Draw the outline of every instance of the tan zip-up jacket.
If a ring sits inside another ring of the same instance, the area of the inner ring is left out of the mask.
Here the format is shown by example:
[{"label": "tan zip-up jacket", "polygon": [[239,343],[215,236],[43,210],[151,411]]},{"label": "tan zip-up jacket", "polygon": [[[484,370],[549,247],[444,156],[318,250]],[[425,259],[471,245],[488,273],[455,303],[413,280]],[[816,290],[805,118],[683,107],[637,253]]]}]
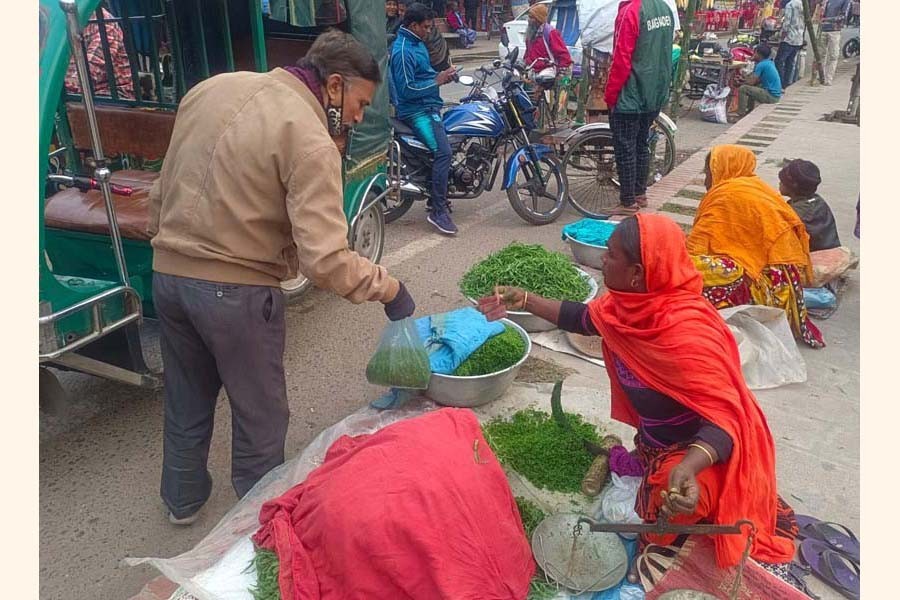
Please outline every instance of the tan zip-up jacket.
[{"label": "tan zip-up jacket", "polygon": [[274,286],[297,275],[297,267],[318,286],[333,291],[355,303],[393,300],[400,284],[383,269],[348,249],[348,224],[344,214],[340,155],[327,130],[325,113],[318,100],[303,82],[282,68],[265,73],[239,72],[214,76],[193,88],[181,102],[161,174],[151,191],[151,216],[149,228],[154,250],[153,268],[157,272],[224,283]]}]

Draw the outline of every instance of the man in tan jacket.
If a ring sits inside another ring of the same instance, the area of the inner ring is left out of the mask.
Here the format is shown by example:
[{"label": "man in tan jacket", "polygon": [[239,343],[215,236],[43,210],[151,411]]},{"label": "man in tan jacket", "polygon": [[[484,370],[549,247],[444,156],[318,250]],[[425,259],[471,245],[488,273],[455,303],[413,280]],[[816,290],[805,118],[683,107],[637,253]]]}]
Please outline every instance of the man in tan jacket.
[{"label": "man in tan jacket", "polygon": [[212,492],[207,462],[217,395],[224,384],[232,410],[232,484],[241,497],[269,470],[282,463],[289,416],[283,361],[285,338],[284,301],[279,282],[297,276],[297,267],[319,287],[329,289],[355,303],[380,301],[391,321],[411,316],[416,305],[404,286],[380,267],[348,249],[348,226],[343,210],[340,144],[352,124],[360,122],[382,76],[371,52],[349,35],[334,30],[321,35],[296,67],[277,68],[267,73],[238,72],[215,76],[195,86],[181,102],[162,172],[151,193],[154,260],[153,294],[161,325],[166,399],[161,494],[174,524],[191,524]]}]

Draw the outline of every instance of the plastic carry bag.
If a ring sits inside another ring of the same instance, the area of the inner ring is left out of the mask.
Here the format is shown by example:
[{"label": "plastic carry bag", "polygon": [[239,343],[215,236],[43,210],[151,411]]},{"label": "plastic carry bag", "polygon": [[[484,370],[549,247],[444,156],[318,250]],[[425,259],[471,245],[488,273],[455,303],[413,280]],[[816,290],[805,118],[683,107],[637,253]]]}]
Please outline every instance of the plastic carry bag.
[{"label": "plastic carry bag", "polygon": [[[636,524],[643,523],[641,519],[634,510],[635,502],[642,478],[637,476],[621,476],[611,473],[611,482],[603,491],[600,503],[602,518],[611,523]],[[619,534],[628,539],[633,539],[632,534]]]},{"label": "plastic carry bag", "polygon": [[705,90],[702,98],[699,104],[699,110],[704,121],[713,122],[721,124],[727,124],[727,100],[731,91],[729,87],[722,87],[717,84],[709,84]]},{"label": "plastic carry bag", "polygon": [[804,296],[804,301],[807,309],[828,309],[836,307],[837,303],[837,299],[834,293],[826,287],[821,287],[817,288],[804,288],[803,292]]},{"label": "plastic carry bag", "polygon": [[750,390],[769,389],[793,383],[801,383],[806,381],[807,375],[806,365],[798,349],[784,310],[772,307],[757,305],[743,305],[719,311],[734,336],[740,355],[742,372]]},{"label": "plastic carry bag", "polygon": [[367,366],[366,373],[367,380],[372,384],[390,387],[412,389],[427,389],[431,374],[429,358],[423,342],[416,329],[415,321],[411,318],[388,323],[383,332],[377,347]]}]

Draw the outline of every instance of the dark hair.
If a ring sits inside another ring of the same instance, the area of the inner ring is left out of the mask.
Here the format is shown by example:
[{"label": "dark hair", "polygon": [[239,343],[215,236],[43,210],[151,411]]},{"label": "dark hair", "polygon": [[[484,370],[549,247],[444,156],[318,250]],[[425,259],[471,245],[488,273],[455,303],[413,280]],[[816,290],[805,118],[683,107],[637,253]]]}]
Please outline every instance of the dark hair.
[{"label": "dark hair", "polygon": [[297,66],[314,70],[322,82],[331,74],[339,74],[346,78],[360,78],[377,84],[381,82],[381,73],[377,62],[368,48],[351,35],[336,29],[330,29],[318,36],[304,57],[297,61]]},{"label": "dark hair", "polygon": [[755,52],[764,58],[762,59],[766,59],[770,58],[772,52],[771,47],[766,44],[760,43],[756,48]]},{"label": "dark hair", "polygon": [[412,24],[419,24],[435,18],[434,11],[423,4],[418,2],[407,5],[407,8],[403,18],[403,26],[407,27]]},{"label": "dark hair", "polygon": [[641,245],[640,233],[638,219],[634,216],[630,216],[621,221],[615,230],[619,235],[619,239],[622,245],[625,255],[632,264],[642,264]]}]

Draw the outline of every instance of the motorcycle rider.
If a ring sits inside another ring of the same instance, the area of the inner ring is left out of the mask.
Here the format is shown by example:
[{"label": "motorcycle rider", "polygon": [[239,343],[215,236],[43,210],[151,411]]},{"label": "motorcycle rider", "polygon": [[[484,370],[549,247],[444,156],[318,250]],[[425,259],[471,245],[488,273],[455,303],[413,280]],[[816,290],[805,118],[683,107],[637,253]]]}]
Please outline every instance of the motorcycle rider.
[{"label": "motorcycle rider", "polygon": [[452,155],[448,138],[443,126],[440,112],[443,104],[438,88],[454,79],[455,69],[451,67],[438,73],[432,68],[425,42],[433,28],[434,12],[418,2],[408,6],[400,29],[391,50],[389,66],[391,99],[396,111],[396,117],[406,123],[433,154],[431,193],[428,203],[428,222],[442,233],[448,235],[455,235],[459,230],[450,217],[447,199],[448,176]]}]

